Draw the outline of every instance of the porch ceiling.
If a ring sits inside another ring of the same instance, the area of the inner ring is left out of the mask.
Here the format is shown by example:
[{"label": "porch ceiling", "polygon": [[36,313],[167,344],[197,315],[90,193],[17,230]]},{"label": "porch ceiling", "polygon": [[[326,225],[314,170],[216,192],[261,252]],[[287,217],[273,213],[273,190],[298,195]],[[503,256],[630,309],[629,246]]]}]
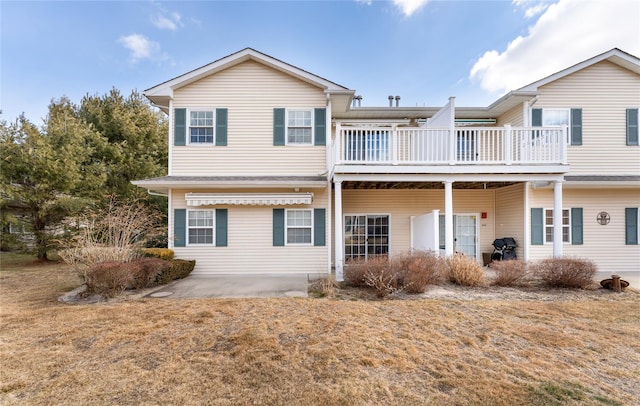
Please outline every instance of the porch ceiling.
[{"label": "porch ceiling", "polygon": [[[371,190],[380,189],[444,189],[444,184],[441,182],[397,182],[393,181],[387,182],[350,181],[345,181],[341,183],[343,189]],[[453,182],[453,189],[473,190],[496,189],[516,184],[519,182]]]}]

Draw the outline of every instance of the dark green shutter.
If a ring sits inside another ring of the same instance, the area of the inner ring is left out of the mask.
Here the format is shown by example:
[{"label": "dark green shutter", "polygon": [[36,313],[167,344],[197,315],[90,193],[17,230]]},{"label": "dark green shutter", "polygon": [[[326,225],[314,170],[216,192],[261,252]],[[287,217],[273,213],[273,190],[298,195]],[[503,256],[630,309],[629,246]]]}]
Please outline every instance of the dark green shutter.
[{"label": "dark green shutter", "polygon": [[215,226],[216,230],[215,239],[215,245],[218,247],[226,247],[228,243],[227,241],[228,237],[228,231],[227,233],[228,225],[228,213],[227,209],[215,209],[215,220],[216,218]]},{"label": "dark green shutter", "polygon": [[314,111],[314,145],[319,146],[326,146],[326,108],[316,108]]},{"label": "dark green shutter", "polygon": [[323,208],[315,208],[314,211],[314,246],[325,246],[326,244],[325,228],[326,220],[326,210]]},{"label": "dark green shutter", "polygon": [[273,246],[285,246],[285,209],[273,209]]},{"label": "dark green shutter", "polygon": [[174,146],[182,146],[186,145],[186,108],[175,108],[174,111]]},{"label": "dark green shutter", "polygon": [[626,245],[638,245],[638,208],[625,208],[625,241]]},{"label": "dark green shutter", "polygon": [[571,135],[570,139],[571,141],[571,145],[582,145],[582,109],[579,108],[575,109],[571,109]]},{"label": "dark green shutter", "polygon": [[583,245],[583,208],[571,208],[571,241],[572,245]]},{"label": "dark green shutter", "polygon": [[216,111],[216,120],[215,143],[216,146],[227,146],[227,138],[228,116],[228,110],[225,108],[217,108]]},{"label": "dark green shutter", "polygon": [[542,109],[538,108],[534,108],[533,110],[532,108],[532,126],[537,127],[543,126],[542,125]]},{"label": "dark green shutter", "polygon": [[544,242],[544,225],[543,208],[531,208],[531,245],[542,245]]},{"label": "dark green shutter", "polygon": [[627,145],[635,146],[639,145],[638,114],[639,109],[626,109],[626,135]]},{"label": "dark green shutter", "polygon": [[174,209],[174,247],[185,247],[186,239],[186,209]]},{"label": "dark green shutter", "polygon": [[274,118],[273,141],[273,146],[285,146],[285,108],[274,108]]}]

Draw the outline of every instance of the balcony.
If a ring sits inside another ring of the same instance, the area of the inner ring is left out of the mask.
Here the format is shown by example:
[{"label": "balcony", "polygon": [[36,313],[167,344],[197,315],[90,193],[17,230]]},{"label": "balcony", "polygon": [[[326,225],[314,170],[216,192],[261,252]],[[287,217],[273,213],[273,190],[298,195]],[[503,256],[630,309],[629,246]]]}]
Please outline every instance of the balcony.
[{"label": "balcony", "polygon": [[525,172],[566,172],[560,168],[567,166],[567,127],[534,127],[522,128],[506,126],[502,127],[471,127],[450,129],[446,128],[422,128],[371,126],[343,126],[338,123],[331,147],[330,163],[335,172],[383,172],[391,170],[395,172],[416,172],[423,173],[434,172],[451,171],[451,166],[456,166],[455,172],[488,172],[495,171],[504,173]]}]

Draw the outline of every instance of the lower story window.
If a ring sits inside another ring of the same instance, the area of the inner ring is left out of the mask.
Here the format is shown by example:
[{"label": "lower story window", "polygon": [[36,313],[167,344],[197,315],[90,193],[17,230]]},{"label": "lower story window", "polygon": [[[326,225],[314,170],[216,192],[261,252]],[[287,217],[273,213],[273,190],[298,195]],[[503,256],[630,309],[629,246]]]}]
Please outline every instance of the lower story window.
[{"label": "lower story window", "polygon": [[286,240],[287,244],[312,244],[312,210],[286,210]]},{"label": "lower story window", "polygon": [[[553,220],[553,209],[545,209],[545,219],[544,223],[545,227],[545,242],[549,243],[553,242],[554,227]],[[570,209],[562,209],[562,241],[568,243],[571,241],[570,234],[571,227],[570,220]]]},{"label": "lower story window", "polygon": [[188,220],[187,224],[188,232],[188,245],[213,245],[214,241],[213,239],[214,233],[214,210],[199,210],[197,211],[188,211]]}]

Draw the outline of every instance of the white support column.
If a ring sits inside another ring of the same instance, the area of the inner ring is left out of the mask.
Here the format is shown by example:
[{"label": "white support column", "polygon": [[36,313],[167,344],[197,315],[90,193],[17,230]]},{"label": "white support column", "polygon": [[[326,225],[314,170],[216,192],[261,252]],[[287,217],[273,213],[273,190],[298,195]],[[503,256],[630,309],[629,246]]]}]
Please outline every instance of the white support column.
[{"label": "white support column", "polygon": [[326,219],[327,241],[326,247],[327,249],[327,275],[331,275],[332,265],[332,242],[333,238],[332,231],[332,199],[332,183],[329,179],[327,182],[327,214]]},{"label": "white support column", "polygon": [[334,181],[335,188],[334,193],[335,193],[334,200],[334,220],[335,236],[334,240],[335,248],[335,257],[334,261],[335,271],[335,276],[337,281],[344,281],[343,270],[343,259],[344,261],[343,246],[344,242],[343,235],[344,226],[342,216],[342,194],[341,181]]},{"label": "white support column", "polygon": [[563,255],[563,248],[562,233],[563,225],[562,221],[563,201],[563,190],[561,181],[554,181],[554,201],[553,222],[554,226],[553,231],[553,258],[561,258]]},{"label": "white support column", "polygon": [[453,182],[449,181],[444,182],[445,188],[445,256],[448,257],[454,254],[454,245],[453,236],[454,232],[453,227],[453,208],[452,185]]},{"label": "white support column", "polygon": [[529,261],[529,250],[531,242],[531,225],[530,202],[530,192],[531,182],[526,181],[524,185],[524,211],[523,215],[525,219],[523,233],[524,231],[524,236],[523,257],[524,261]]}]

